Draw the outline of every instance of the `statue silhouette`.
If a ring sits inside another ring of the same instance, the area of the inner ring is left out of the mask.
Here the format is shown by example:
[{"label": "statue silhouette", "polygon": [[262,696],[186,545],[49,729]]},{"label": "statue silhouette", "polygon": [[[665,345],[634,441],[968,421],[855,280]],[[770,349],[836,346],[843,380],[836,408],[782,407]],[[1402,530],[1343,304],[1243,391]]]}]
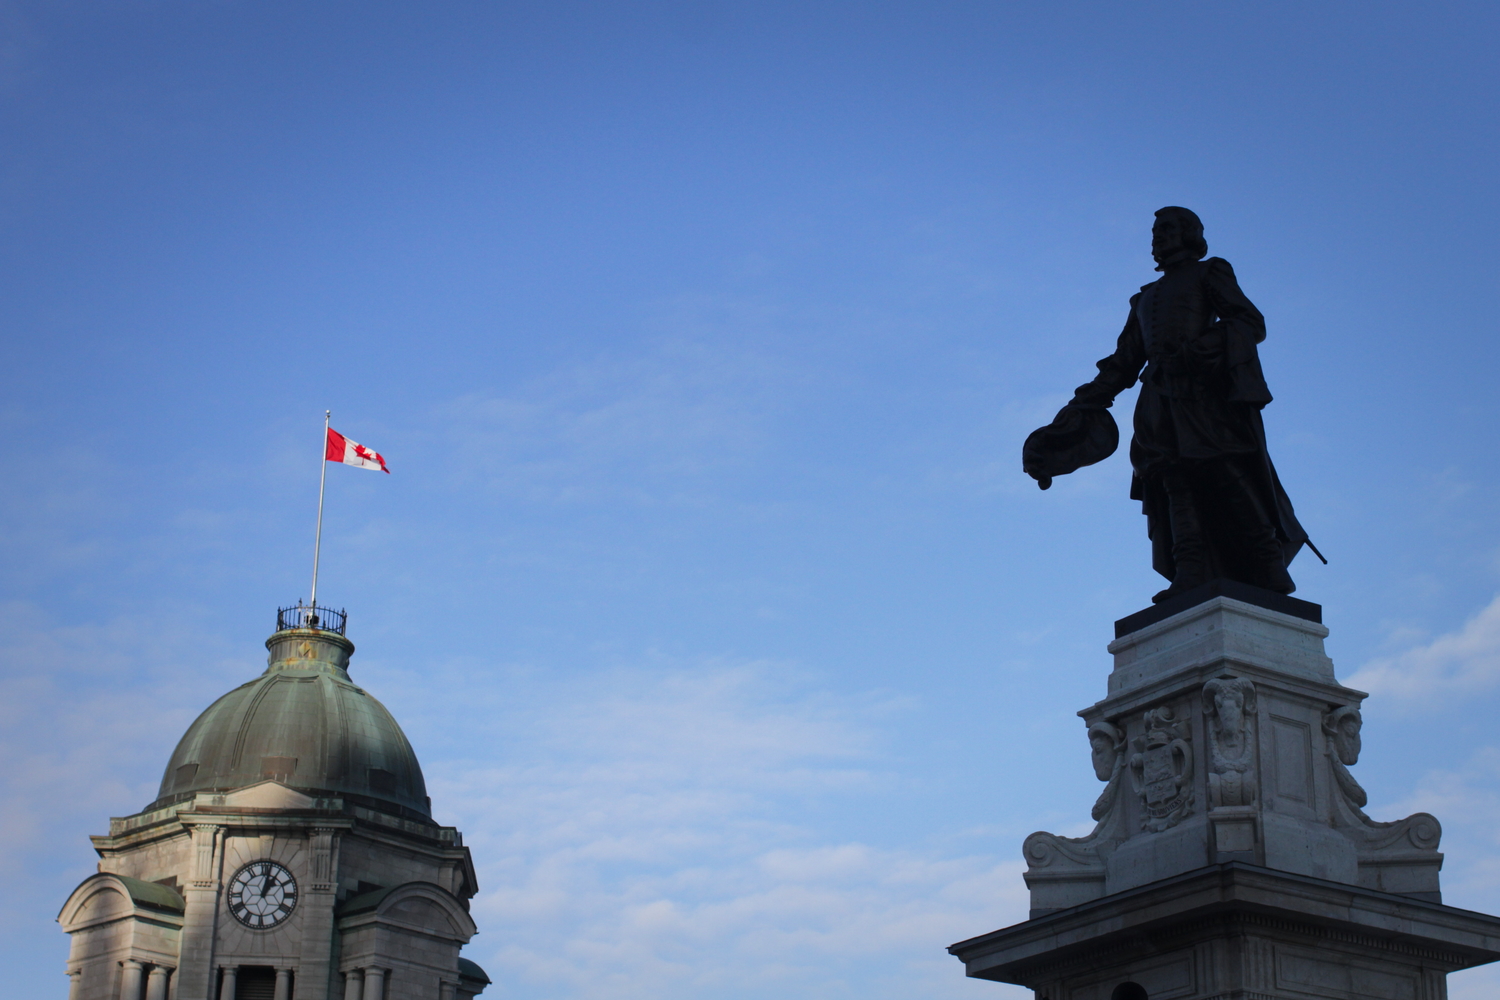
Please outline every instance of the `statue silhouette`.
[{"label": "statue silhouette", "polygon": [[1201,220],[1187,208],[1169,207],[1157,211],[1151,247],[1162,276],[1131,298],[1129,315],[1113,354],[1098,362],[1099,375],[1078,389],[1053,423],[1034,432],[1023,446],[1023,468],[1046,490],[1054,477],[1107,458],[1118,446],[1118,431],[1108,411],[1118,393],[1141,381],[1129,453],[1134,472],[1130,497],[1141,501],[1152,545],[1154,568],[1172,583],[1152,598],[1158,603],[1220,577],[1289,595],[1296,587],[1286,569],[1303,544],[1310,545],[1267,452],[1261,409],[1271,401],[1255,346],[1265,339],[1264,317],[1241,291],[1229,262],[1208,257]]}]

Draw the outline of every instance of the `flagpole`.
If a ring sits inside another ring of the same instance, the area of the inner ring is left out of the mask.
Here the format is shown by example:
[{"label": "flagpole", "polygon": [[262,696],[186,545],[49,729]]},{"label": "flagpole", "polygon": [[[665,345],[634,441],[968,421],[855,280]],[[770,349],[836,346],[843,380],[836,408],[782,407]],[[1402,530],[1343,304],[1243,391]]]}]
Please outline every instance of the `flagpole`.
[{"label": "flagpole", "polygon": [[316,600],[322,523],[327,462],[326,458],[328,435],[331,419],[331,411],[325,410],[325,428],[320,449],[320,484],[313,570],[310,603],[316,608]]}]

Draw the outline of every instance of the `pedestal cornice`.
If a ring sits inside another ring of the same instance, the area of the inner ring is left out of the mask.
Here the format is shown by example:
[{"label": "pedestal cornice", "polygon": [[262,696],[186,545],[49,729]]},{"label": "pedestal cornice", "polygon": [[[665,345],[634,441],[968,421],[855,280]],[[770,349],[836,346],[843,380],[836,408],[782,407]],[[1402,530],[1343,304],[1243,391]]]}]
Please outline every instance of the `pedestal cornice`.
[{"label": "pedestal cornice", "polygon": [[1088,722],[1103,718],[1111,718],[1137,711],[1170,697],[1196,683],[1200,685],[1213,677],[1228,674],[1249,679],[1259,684],[1271,685],[1288,694],[1331,705],[1360,704],[1369,694],[1340,684],[1335,680],[1320,681],[1284,672],[1263,663],[1230,655],[1220,655],[1192,661],[1131,687],[1110,694],[1077,714]]},{"label": "pedestal cornice", "polygon": [[964,962],[968,976],[1028,986],[1075,966],[1095,967],[1108,964],[1110,952],[1139,954],[1177,949],[1199,937],[1223,937],[1225,921],[1259,927],[1266,934],[1397,954],[1452,971],[1500,960],[1500,917],[1351,885],[1234,862],[1209,866],[1052,913],[951,945],[947,951]]}]

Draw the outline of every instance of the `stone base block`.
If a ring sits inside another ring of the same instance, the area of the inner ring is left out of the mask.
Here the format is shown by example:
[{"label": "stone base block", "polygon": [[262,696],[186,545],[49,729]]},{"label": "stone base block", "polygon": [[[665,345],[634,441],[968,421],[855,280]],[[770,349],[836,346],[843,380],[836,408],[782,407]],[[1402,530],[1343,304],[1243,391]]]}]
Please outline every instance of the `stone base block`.
[{"label": "stone base block", "polygon": [[1500,918],[1359,886],[1229,861],[1084,903],[952,945],[948,951],[965,963],[967,976],[1028,986],[1045,1000],[1445,1000],[1447,973],[1500,959]]},{"label": "stone base block", "polygon": [[1233,861],[1440,902],[1441,826],[1434,817],[1420,813],[1395,822],[1377,822],[1362,812],[1368,798],[1349,770],[1360,758],[1363,693],[1340,685],[1322,645],[1327,631],[1317,605],[1226,581],[1202,588],[1196,604],[1150,608],[1116,623],[1122,634],[1108,647],[1116,659],[1107,697],[1082,711],[1096,776],[1107,784],[1091,812],[1098,825],[1086,838],[1065,838],[1039,830],[1024,843],[1033,917],[1214,864]]}]

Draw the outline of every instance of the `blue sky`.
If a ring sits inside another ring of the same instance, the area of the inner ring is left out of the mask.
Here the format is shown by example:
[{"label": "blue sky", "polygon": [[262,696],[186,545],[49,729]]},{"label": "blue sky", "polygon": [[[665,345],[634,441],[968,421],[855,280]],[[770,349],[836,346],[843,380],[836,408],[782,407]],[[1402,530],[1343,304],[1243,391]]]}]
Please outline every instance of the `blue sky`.
[{"label": "blue sky", "polygon": [[[175,740],[213,697],[259,672],[274,609],[307,591],[322,419],[388,457],[392,476],[330,468],[321,596],[350,610],[356,679],[393,709],[424,762],[438,817],[463,829],[481,872],[474,956],[511,998],[1017,998],[1021,991],[965,980],[944,945],[1025,917],[1019,845],[1031,830],[1081,831],[1097,790],[1076,710],[1102,697],[1111,625],[1158,589],[1123,453],[1040,492],[1019,472],[1019,448],[1113,345],[1130,293],[1151,278],[1150,214],[1165,203],[1191,206],[1266,317],[1270,448],[1299,515],[1332,565],[1297,560],[1298,596],[1323,604],[1339,675],[1371,690],[1359,776],[1380,819],[1429,808],[1445,823],[1445,898],[1472,909],[1500,909],[1500,462],[1497,458],[1497,11],[1480,3],[231,3],[0,3],[0,589],[0,740],[7,758],[0,823],[0,943],[19,996],[62,996],[66,943],[52,917],[95,860],[86,837],[150,801]],[[1453,977],[1454,998],[1493,996],[1500,979],[1483,970]]]}]

